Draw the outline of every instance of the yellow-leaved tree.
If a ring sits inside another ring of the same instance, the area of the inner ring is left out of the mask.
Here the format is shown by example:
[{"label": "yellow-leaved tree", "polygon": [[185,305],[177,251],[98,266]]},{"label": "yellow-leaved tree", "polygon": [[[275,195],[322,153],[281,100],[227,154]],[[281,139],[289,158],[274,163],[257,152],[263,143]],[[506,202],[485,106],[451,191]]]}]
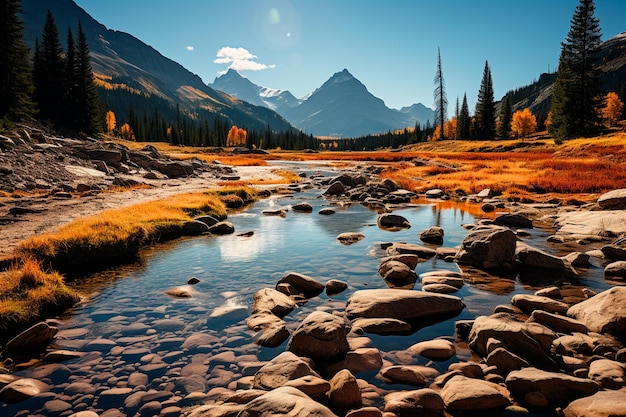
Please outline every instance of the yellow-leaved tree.
[{"label": "yellow-leaved tree", "polygon": [[624,106],[624,103],[620,99],[618,95],[614,92],[608,92],[605,98],[605,105],[602,110],[602,116],[607,122],[608,126],[615,126],[621,117]]},{"label": "yellow-leaved tree", "polygon": [[227,146],[245,146],[247,137],[247,131],[242,128],[239,128],[235,126],[232,126],[228,133],[227,140]]},{"label": "yellow-leaved tree", "polygon": [[135,140],[135,136],[133,131],[131,127],[128,123],[126,123],[120,127],[120,133],[123,139],[130,140]]},{"label": "yellow-leaved tree", "polygon": [[110,134],[115,129],[116,125],[116,117],[113,111],[109,110],[106,114],[106,119],[107,133]]},{"label": "yellow-leaved tree", "polygon": [[526,109],[516,111],[513,115],[512,120],[511,128],[513,132],[516,136],[524,138],[530,134],[536,132],[537,127],[537,123],[536,118],[531,112],[529,108],[524,108]]}]

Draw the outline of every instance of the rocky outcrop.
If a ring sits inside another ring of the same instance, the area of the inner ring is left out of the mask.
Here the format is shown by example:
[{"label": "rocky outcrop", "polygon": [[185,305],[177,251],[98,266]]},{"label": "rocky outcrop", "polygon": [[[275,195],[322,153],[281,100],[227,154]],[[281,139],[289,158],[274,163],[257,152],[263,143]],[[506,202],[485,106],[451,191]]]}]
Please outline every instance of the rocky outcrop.
[{"label": "rocky outcrop", "polygon": [[597,201],[598,205],[604,210],[622,210],[626,209],[626,189],[616,189],[608,192],[600,196]]},{"label": "rocky outcrop", "polygon": [[614,287],[598,294],[569,308],[567,315],[585,324],[591,331],[611,334],[617,336],[622,336],[626,335],[626,287]]}]

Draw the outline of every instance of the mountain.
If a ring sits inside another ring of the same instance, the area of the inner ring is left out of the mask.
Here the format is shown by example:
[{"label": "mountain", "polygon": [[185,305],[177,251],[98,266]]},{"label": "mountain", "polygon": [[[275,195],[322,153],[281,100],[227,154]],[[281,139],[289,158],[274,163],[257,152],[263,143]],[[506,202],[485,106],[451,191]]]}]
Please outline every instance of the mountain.
[{"label": "mountain", "polygon": [[42,30],[48,9],[53,13],[62,42],[66,41],[68,27],[76,37],[79,20],[86,35],[91,55],[92,65],[100,86],[108,90],[122,90],[136,94],[158,98],[169,102],[174,108],[178,104],[192,114],[201,108],[227,119],[233,124],[263,131],[269,125],[275,130],[286,130],[292,128],[287,121],[266,107],[256,106],[213,89],[206,85],[198,75],[192,73],[176,62],[162,55],[156,50],[128,33],[107,29],[71,0],[22,0],[22,17],[26,42],[33,50],[36,39],[41,37]]},{"label": "mountain", "polygon": [[[624,100],[626,93],[626,31],[609,39],[601,44],[597,56],[597,64],[600,71],[601,88],[604,92],[615,91]],[[540,75],[539,79],[528,85],[517,89],[508,93],[513,111],[520,110],[527,107],[541,120],[545,120],[550,109],[552,90],[556,77],[556,73],[545,73]]]},{"label": "mountain", "polygon": [[388,108],[382,100],[372,95],[363,84],[352,75],[348,70],[344,69],[334,75],[321,86],[303,100],[298,100],[288,91],[271,89],[259,86],[232,70],[215,79],[211,87],[255,104],[271,108],[284,117],[294,126],[306,132],[317,136],[356,137],[414,126],[418,120],[423,124],[434,118],[434,112],[420,103],[398,110]]}]

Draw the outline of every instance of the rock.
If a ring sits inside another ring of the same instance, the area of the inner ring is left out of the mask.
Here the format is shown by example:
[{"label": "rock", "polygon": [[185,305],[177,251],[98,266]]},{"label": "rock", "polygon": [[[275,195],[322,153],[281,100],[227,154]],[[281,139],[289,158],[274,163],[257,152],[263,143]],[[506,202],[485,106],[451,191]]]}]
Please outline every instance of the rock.
[{"label": "rock", "polygon": [[263,210],[261,214],[265,216],[275,216],[284,217],[287,215],[287,211],[284,209],[279,208],[277,209],[269,209]]},{"label": "rock", "polygon": [[449,359],[456,354],[456,350],[454,344],[447,340],[443,339],[434,339],[436,340],[423,341],[410,346],[407,350],[412,353],[417,354],[431,360],[440,361],[444,361]]},{"label": "rock", "polygon": [[312,205],[306,202],[302,202],[292,206],[292,210],[295,212],[308,213],[312,213],[313,209]]},{"label": "rock", "polygon": [[284,325],[284,321],[279,317],[275,315],[268,311],[260,311],[253,314],[246,320],[246,324],[248,328],[255,331],[259,331],[269,327],[279,326]]},{"label": "rock", "polygon": [[422,242],[438,245],[442,245],[444,241],[444,231],[441,227],[433,226],[423,231],[419,234],[420,240],[424,241]]},{"label": "rock", "polygon": [[347,332],[344,319],[338,316],[321,311],[314,311],[301,323],[295,331],[290,341],[287,349],[295,354],[299,356],[303,356],[322,361],[331,362],[344,359],[349,349],[348,343],[346,337]]},{"label": "rock", "polygon": [[566,314],[569,308],[568,304],[546,297],[529,294],[516,294],[512,299],[512,304],[526,313],[530,313],[536,310],[540,310],[552,313]]},{"label": "rock", "polygon": [[402,216],[394,214],[385,213],[378,217],[378,226],[381,228],[395,229],[404,228],[410,228],[411,226],[408,220]]},{"label": "rock", "polygon": [[7,403],[14,403],[21,402],[36,396],[42,392],[46,392],[50,387],[46,384],[33,378],[21,378],[12,382],[0,389],[0,401]]},{"label": "rock", "polygon": [[345,232],[337,236],[337,240],[341,243],[345,245],[350,245],[356,243],[361,240],[365,238],[365,235],[362,234],[357,232]]},{"label": "rock", "polygon": [[336,181],[330,184],[330,185],[322,195],[338,196],[344,193],[346,190],[345,186],[340,181]]},{"label": "rock", "polygon": [[481,199],[490,198],[492,197],[492,193],[491,189],[487,188],[486,188],[477,193],[476,196],[477,198]]},{"label": "rock", "polygon": [[518,242],[516,249],[516,257],[517,263],[524,267],[531,268],[546,269],[562,271],[565,269],[565,264],[562,258],[551,255],[545,252],[522,243]]},{"label": "rock", "polygon": [[509,374],[506,379],[506,386],[513,395],[517,397],[522,398],[529,393],[536,392],[541,392],[546,398],[550,405],[555,406],[562,406],[576,399],[592,395],[601,390],[601,386],[592,380],[574,377],[563,373],[549,372],[530,367],[518,371],[514,371]]},{"label": "rock", "polygon": [[464,284],[464,279],[456,276],[448,276],[444,274],[427,274],[420,274],[421,281],[423,286],[435,284],[442,284],[454,287],[458,289],[462,288]]},{"label": "rock", "polygon": [[625,365],[619,362],[607,359],[599,359],[592,362],[589,367],[588,377],[592,380],[597,382],[604,388],[614,390],[620,389],[626,385],[626,369]]},{"label": "rock", "polygon": [[201,222],[205,224],[209,227],[213,226],[218,223],[219,223],[219,220],[213,217],[208,215],[203,215],[205,216],[200,216],[193,219],[196,221]]},{"label": "rock", "polygon": [[626,287],[614,287],[600,293],[569,308],[567,315],[580,321],[586,325],[589,330],[600,333],[608,333],[615,336],[622,337],[626,334]]},{"label": "rock", "polygon": [[405,321],[389,318],[360,318],[353,321],[352,326],[352,331],[356,333],[361,332],[379,334],[395,334],[407,332],[411,330],[411,325]]},{"label": "rock", "polygon": [[217,307],[212,311],[207,319],[207,326],[212,329],[216,329],[221,330],[233,324],[240,322],[248,317],[248,310],[246,306],[226,305],[225,306]]},{"label": "rock", "polygon": [[464,264],[473,265],[483,269],[512,269],[515,261],[516,241],[516,236],[514,232],[508,229],[500,227],[485,227],[483,228],[475,228],[464,238],[461,248],[455,258],[457,262]]},{"label": "rock", "polygon": [[626,249],[615,245],[606,245],[601,248],[601,251],[606,259],[618,261],[626,261]]},{"label": "rock", "polygon": [[319,211],[320,216],[321,215],[332,215],[336,213],[337,212],[333,209],[329,208],[324,208]]},{"label": "rock", "polygon": [[494,220],[494,225],[516,228],[533,228],[533,224],[531,220],[526,216],[522,214],[518,213],[506,213],[497,216]]},{"label": "rock", "polygon": [[39,322],[17,335],[6,344],[2,352],[5,353],[22,353],[25,351],[33,351],[45,347],[54,337],[58,333],[58,328],[51,326],[44,322]]},{"label": "rock", "polygon": [[121,152],[117,150],[99,149],[90,149],[85,151],[91,160],[97,160],[102,161],[108,165],[114,165],[118,163],[122,162],[123,156]]},{"label": "rock", "polygon": [[617,278],[626,279],[626,261],[617,261],[609,264],[605,267],[604,272],[605,277],[610,278]]},{"label": "rock", "polygon": [[288,386],[284,386],[275,389],[255,399],[244,405],[243,410],[235,415],[238,417],[270,417],[274,416],[297,417],[337,417],[332,411],[323,405],[311,399],[308,395],[296,388]]},{"label": "rock", "polygon": [[254,300],[253,305],[253,313],[268,311],[280,317],[287,315],[296,308],[296,303],[288,296],[276,290],[268,288],[264,288],[256,292],[253,297]]},{"label": "rock", "polygon": [[325,396],[326,393],[330,390],[331,386],[329,382],[321,378],[312,375],[308,375],[292,380],[286,382],[284,386],[294,387],[308,395],[310,397],[315,399],[319,399]]},{"label": "rock", "polygon": [[584,267],[588,267],[589,265],[590,256],[587,254],[579,252],[573,252],[563,257],[564,261],[569,262],[573,266]]},{"label": "rock", "polygon": [[394,243],[386,249],[388,255],[395,257],[403,255],[414,255],[419,257],[417,258],[429,259],[435,256],[437,252],[434,249],[425,247],[421,245],[416,244],[404,243]]},{"label": "rock", "polygon": [[419,256],[414,254],[401,254],[399,255],[389,256],[381,259],[380,262],[381,265],[389,261],[397,261],[403,263],[409,267],[410,269],[414,270],[419,262]]},{"label": "rock", "polygon": [[93,411],[87,410],[83,411],[81,411],[74,413],[71,414],[67,417],[99,417],[97,413]]},{"label": "rock", "polygon": [[209,232],[209,226],[202,222],[195,220],[194,220],[183,223],[183,231],[184,235],[189,236],[198,236]]},{"label": "rock", "polygon": [[307,363],[290,351],[287,351],[280,354],[273,359],[258,370],[254,376],[253,387],[257,389],[270,390],[284,385],[287,381],[310,375],[316,375],[315,373]]},{"label": "rock", "polygon": [[378,408],[374,407],[365,407],[354,410],[352,410],[347,413],[345,417],[383,417],[383,413]]},{"label": "rock", "polygon": [[626,417],[626,392],[622,391],[601,391],[590,396],[578,399],[570,403],[563,411],[563,416],[568,417]]},{"label": "rock", "polygon": [[443,417],[445,405],[440,395],[435,391],[429,388],[419,389],[419,390],[396,392],[389,394],[385,396],[385,404],[384,411],[391,413],[398,417],[413,417],[417,416],[424,417]]},{"label": "rock", "polygon": [[483,203],[481,206],[481,210],[486,213],[490,213],[494,211],[495,211],[496,207],[494,204],[490,203]]},{"label": "rock", "polygon": [[360,389],[356,379],[349,370],[344,369],[340,371],[329,381],[331,386],[331,387],[327,394],[334,409],[339,411],[341,415],[352,409],[357,409],[362,407],[362,399]]},{"label": "rock", "polygon": [[398,261],[391,260],[380,264],[378,272],[390,288],[402,288],[411,289],[417,280],[417,274],[407,265]]},{"label": "rock", "polygon": [[335,295],[340,293],[344,291],[348,288],[348,284],[346,282],[339,280],[332,279],[326,282],[325,289],[327,295]]},{"label": "rock", "polygon": [[309,298],[316,296],[320,294],[324,291],[325,286],[321,283],[313,278],[305,275],[293,272],[289,272],[278,280],[277,285],[284,283],[287,283],[293,286],[295,289],[306,297]]},{"label": "rock", "polygon": [[235,228],[233,224],[227,221],[223,221],[217,223],[212,226],[209,227],[209,233],[217,235],[224,235],[231,234],[235,232]]},{"label": "rock", "polygon": [[191,164],[185,161],[176,161],[158,160],[154,160],[151,164],[151,168],[156,170],[164,174],[170,178],[180,178],[190,176],[193,172],[193,168]]},{"label": "rock", "polygon": [[394,366],[391,366],[381,369],[380,374],[385,382],[409,385],[414,386],[424,386],[429,384],[439,373],[436,369],[420,365],[398,365]]},{"label": "rock", "polygon": [[450,285],[444,284],[440,284],[434,283],[436,284],[432,284],[422,285],[422,291],[443,294],[451,294],[456,292],[460,289],[458,288]]},{"label": "rock", "polygon": [[549,287],[541,289],[537,291],[536,291],[534,295],[548,297],[552,299],[563,299],[561,291],[558,287],[554,286],[553,287]]},{"label": "rock", "polygon": [[171,288],[165,291],[165,294],[175,298],[191,298],[193,295],[193,290],[187,286],[179,286],[181,287],[177,287]]},{"label": "rock", "polygon": [[587,333],[588,331],[587,327],[581,322],[568,317],[539,310],[534,310],[528,320],[530,322],[537,322],[559,333],[573,333],[578,332],[583,333]]},{"label": "rock", "polygon": [[441,396],[445,404],[447,410],[454,411],[465,411],[488,410],[498,408],[503,408],[511,404],[508,390],[500,385],[490,382],[476,379],[472,379],[464,376],[454,376],[446,383],[441,392]]},{"label": "rock", "polygon": [[257,338],[256,343],[261,346],[270,347],[276,347],[281,345],[284,341],[288,339],[290,335],[289,331],[284,323],[276,324],[264,327],[261,335]]},{"label": "rock", "polygon": [[621,210],[626,209],[626,189],[617,189],[608,192],[600,196],[597,201],[598,205],[604,210]]},{"label": "rock", "polygon": [[348,370],[354,374],[380,369],[382,366],[382,358],[379,350],[371,347],[364,347],[348,351],[345,358],[343,361],[331,365],[326,368],[326,370],[330,375],[344,369]]},{"label": "rock", "polygon": [[347,300],[346,313],[351,317],[376,318],[394,318],[399,320],[408,321],[423,318],[444,315],[458,314],[465,306],[459,298],[453,296],[427,293],[420,291],[393,289],[358,290]]},{"label": "rock", "polygon": [[244,404],[238,404],[228,403],[226,404],[215,404],[203,405],[192,410],[185,417],[236,417],[244,410],[245,406]]},{"label": "rock", "polygon": [[425,194],[424,194],[426,198],[436,199],[445,197],[446,195],[445,191],[444,191],[440,189],[429,189],[431,190],[427,190]]},{"label": "rock", "polygon": [[536,323],[526,323],[519,321],[507,313],[499,313],[489,316],[479,316],[475,320],[468,338],[469,345],[475,352],[484,357],[488,354],[487,343],[492,338],[503,342],[508,349],[531,364],[550,369],[556,368],[556,363],[547,355],[556,336],[552,331],[545,327]]},{"label": "rock", "polygon": [[467,377],[472,378],[483,379],[485,375],[483,368],[480,364],[473,362],[461,362],[457,363],[452,363],[448,368],[449,371],[458,371]]},{"label": "rock", "polygon": [[504,376],[512,371],[521,369],[530,366],[528,362],[503,347],[498,347],[492,350],[491,350],[487,357],[486,362],[488,366],[495,366]]}]

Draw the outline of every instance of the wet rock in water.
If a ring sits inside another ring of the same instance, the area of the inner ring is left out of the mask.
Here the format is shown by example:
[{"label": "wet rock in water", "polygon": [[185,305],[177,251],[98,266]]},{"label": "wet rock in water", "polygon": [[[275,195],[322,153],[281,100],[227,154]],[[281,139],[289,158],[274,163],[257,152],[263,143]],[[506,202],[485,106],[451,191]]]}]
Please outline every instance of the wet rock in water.
[{"label": "wet rock in water", "polygon": [[407,350],[412,353],[425,357],[425,358],[437,361],[444,361],[450,359],[456,352],[455,345],[448,340],[440,339],[436,339],[434,340],[430,340],[417,343],[409,347]]},{"label": "wet rock in water", "polygon": [[386,213],[379,216],[377,224],[381,228],[388,228],[392,229],[397,228],[410,228],[411,226],[409,221],[404,217],[399,215]]},{"label": "wet rock in water", "polygon": [[498,313],[490,316],[480,316],[475,319],[468,338],[469,346],[484,358],[488,352],[487,346],[489,339],[493,338],[504,343],[509,350],[533,365],[549,369],[556,369],[557,367],[553,360],[547,355],[556,337],[555,333],[540,324],[534,323],[525,323],[518,320],[507,313]]},{"label": "wet rock in water", "polygon": [[550,405],[555,406],[562,406],[576,399],[592,395],[603,389],[599,384],[589,379],[583,378],[579,378],[562,373],[544,371],[533,367],[511,372],[506,379],[506,387],[515,397],[522,398],[528,394],[535,392],[539,392],[543,394]]},{"label": "wet rock in water", "polygon": [[496,208],[494,204],[490,203],[485,203],[481,205],[481,210],[486,213],[490,213],[494,211],[495,211]]},{"label": "wet rock in water", "polygon": [[233,224],[227,221],[223,221],[218,223],[217,223],[209,228],[209,233],[217,235],[224,235],[231,234],[235,232],[235,228]]},{"label": "wet rock in water", "polygon": [[569,308],[567,315],[580,321],[586,325],[589,330],[600,333],[608,333],[615,336],[622,337],[626,334],[626,287],[614,287],[600,293]]},{"label": "wet rock in water", "polygon": [[495,269],[512,269],[515,263],[516,237],[515,233],[506,228],[498,227],[480,227],[474,229],[464,238],[461,248],[455,257],[456,261],[462,264],[472,265],[486,270]]},{"label": "wet rock in water", "polygon": [[436,255],[436,250],[420,245],[416,244],[404,243],[394,243],[386,249],[388,255],[392,256],[405,255],[415,255],[421,258],[426,259],[430,259]]},{"label": "wet rock in water", "polygon": [[287,211],[284,209],[279,208],[275,209],[269,209],[263,210],[261,214],[265,216],[275,216],[284,217],[287,215]]},{"label": "wet rock in water", "polygon": [[11,404],[27,400],[40,394],[40,393],[48,391],[49,387],[47,384],[32,378],[21,378],[12,382],[0,389],[0,401]]},{"label": "wet rock in water", "polygon": [[602,253],[606,259],[617,261],[626,261],[626,249],[615,245],[606,245],[601,248]]},{"label": "wet rock in water", "polygon": [[289,338],[290,333],[283,321],[282,323],[278,323],[268,326],[263,327],[261,335],[256,339],[256,343],[261,346],[270,347],[275,347],[280,346],[283,342]]},{"label": "wet rock in water", "polygon": [[556,332],[568,334],[578,332],[583,333],[587,333],[588,331],[587,327],[581,322],[566,316],[561,315],[539,310],[534,310],[528,320],[528,322],[537,322],[555,331]]},{"label": "wet rock in water", "polygon": [[176,287],[166,290],[165,293],[166,294],[175,298],[191,298],[193,295],[193,290],[190,288],[186,286],[179,286],[181,287]]},{"label": "wet rock in water", "polygon": [[454,411],[468,411],[487,410],[499,408],[503,408],[511,404],[510,396],[508,390],[498,384],[482,380],[469,378],[464,376],[454,376],[445,385],[441,392],[441,396],[445,404],[447,410]]},{"label": "wet rock in water", "polygon": [[531,313],[536,310],[540,310],[553,313],[563,314],[567,313],[569,306],[568,304],[546,297],[529,294],[516,294],[512,299],[512,304],[527,313]]},{"label": "wet rock in water", "polygon": [[287,315],[296,308],[296,303],[288,296],[274,289],[269,288],[265,288],[256,292],[253,297],[254,300],[253,305],[253,313],[268,311],[280,317]]},{"label": "wet rock in water", "polygon": [[465,306],[459,298],[452,296],[428,293],[420,291],[397,289],[373,289],[356,291],[349,299],[346,308],[346,313],[351,317],[376,318],[392,318],[407,321],[423,318],[443,315],[458,314]]},{"label": "wet rock in water", "polygon": [[456,292],[460,289],[451,285],[434,283],[435,284],[432,284],[422,285],[422,291],[443,294],[451,294]]},{"label": "wet rock in water", "polygon": [[604,388],[614,390],[620,389],[626,385],[626,365],[619,362],[607,359],[600,359],[592,361],[589,367],[588,377],[592,380],[600,384]]},{"label": "wet rock in water", "polygon": [[207,325],[209,328],[221,330],[233,324],[240,322],[248,317],[248,310],[246,306],[237,306],[227,305],[225,306],[217,307],[212,311],[207,319]]},{"label": "wet rock in water", "polygon": [[188,285],[195,285],[199,283],[201,281],[198,278],[194,277],[190,277],[187,282]]},{"label": "wet rock in water", "polygon": [[515,228],[533,228],[533,224],[531,219],[524,215],[519,213],[506,213],[497,216],[494,220],[494,224],[499,226],[503,226]]},{"label": "wet rock in water", "polygon": [[183,234],[186,236],[198,236],[209,232],[209,226],[201,221],[194,220],[183,223]]},{"label": "wet rock in water", "polygon": [[295,212],[308,213],[312,213],[313,209],[312,205],[306,202],[302,202],[292,206],[292,210]]},{"label": "wet rock in water", "polygon": [[351,373],[355,374],[380,369],[382,366],[382,358],[379,350],[372,347],[363,347],[348,351],[345,358],[343,361],[331,365],[326,368],[326,372],[333,374],[343,369],[349,370]]},{"label": "wet rock in water", "polygon": [[385,396],[385,402],[384,411],[392,413],[399,417],[413,417],[417,416],[432,417],[443,417],[445,405],[440,395],[435,391],[429,388],[419,389],[419,390],[395,392]]},{"label": "wet rock in water", "polygon": [[420,240],[424,241],[423,242],[432,244],[439,245],[443,244],[444,238],[444,231],[441,227],[433,226],[423,231],[419,234]]},{"label": "wet rock in water", "polygon": [[552,299],[563,299],[562,294],[559,288],[555,286],[551,287],[549,287],[541,289],[537,291],[536,291],[534,295],[548,297]]},{"label": "wet rock in water", "polygon": [[67,417],[99,417],[99,416],[96,412],[89,410],[83,410],[85,411],[81,411],[74,413],[71,414]]},{"label": "wet rock in water", "polygon": [[321,215],[332,215],[336,213],[337,212],[333,209],[329,208],[324,208],[319,211],[320,216]]},{"label": "wet rock in water", "polygon": [[396,365],[381,369],[380,374],[384,381],[388,383],[395,383],[416,386],[425,386],[432,382],[439,374],[439,373],[436,369],[420,365]]},{"label": "wet rock in water", "polygon": [[246,324],[248,328],[255,331],[259,331],[265,328],[278,325],[282,325],[284,322],[281,318],[272,313],[268,311],[260,311],[253,314],[246,320]]},{"label": "wet rock in water", "polygon": [[404,321],[391,318],[358,318],[352,322],[352,331],[356,333],[361,332],[379,334],[395,334],[407,332],[411,330],[411,325]]},{"label": "wet rock in water", "polygon": [[194,221],[202,222],[203,223],[210,227],[215,225],[215,224],[219,223],[219,220],[213,217],[208,215],[203,215],[205,216],[200,216],[195,218]]},{"label": "wet rock in water", "polygon": [[324,398],[325,394],[330,390],[331,386],[329,382],[319,377],[311,375],[310,375],[292,380],[286,382],[284,386],[288,386],[296,388],[303,392],[312,398],[317,399]]},{"label": "wet rock in water", "polygon": [[524,267],[531,268],[557,270],[562,272],[565,268],[565,264],[562,258],[551,255],[545,252],[522,243],[518,242],[515,252],[517,263]]},{"label": "wet rock in water", "polygon": [[343,183],[339,181],[335,181],[324,191],[323,195],[338,196],[342,194],[346,191],[346,189]]},{"label": "wet rock in water", "polygon": [[47,322],[40,322],[23,331],[8,342],[7,343],[1,353],[23,353],[26,351],[32,351],[46,346],[54,337],[58,333],[58,328],[50,326]]},{"label": "wet rock in water", "polygon": [[256,372],[254,378],[253,387],[257,389],[270,390],[284,385],[287,381],[310,375],[318,376],[311,368],[308,363],[303,360],[290,351],[286,351],[278,355]]},{"label": "wet rock in water", "polygon": [[349,350],[349,346],[346,337],[347,332],[344,318],[321,311],[314,311],[305,318],[295,331],[290,341],[287,349],[299,356],[303,356],[326,362],[336,361],[345,358],[346,354]]},{"label": "wet rock in water", "polygon": [[288,386],[284,386],[275,389],[251,401],[243,406],[243,410],[236,415],[240,417],[274,416],[279,415],[305,417],[337,417],[332,411],[323,405],[311,399],[308,395],[296,388]]},{"label": "wet rock in water", "polygon": [[407,264],[397,261],[392,260],[381,263],[378,269],[378,272],[390,288],[404,288],[411,289],[417,280],[417,275]]},{"label": "wet rock in water", "polygon": [[604,210],[621,210],[626,209],[626,189],[617,189],[608,192],[600,196],[597,201],[598,205]]},{"label": "wet rock in water", "polygon": [[414,270],[419,262],[419,256],[414,254],[399,254],[401,255],[396,255],[385,257],[380,260],[380,265],[390,261],[395,261],[403,263],[409,267],[410,269]]},{"label": "wet rock in water", "polygon": [[420,278],[423,286],[435,284],[442,284],[454,287],[454,288],[459,289],[464,286],[464,280],[461,274],[451,271],[433,271],[429,272],[420,274]]},{"label": "wet rock in water", "polygon": [[327,394],[334,409],[340,412],[340,414],[345,414],[348,410],[360,408],[362,405],[362,398],[360,389],[357,381],[350,371],[345,369],[340,371],[329,381],[331,386],[331,387]]},{"label": "wet rock in water", "polygon": [[564,261],[569,262],[569,264],[573,266],[584,267],[588,267],[589,265],[590,256],[588,254],[579,252],[573,252],[563,257]]},{"label": "wet rock in water", "polygon": [[350,245],[356,243],[365,238],[365,235],[362,234],[357,232],[345,232],[337,236],[337,240],[341,243],[345,245]]},{"label": "wet rock in water", "polygon": [[320,294],[324,291],[324,285],[315,279],[306,275],[301,274],[293,272],[289,272],[278,280],[277,286],[284,283],[290,284],[292,286],[300,293],[309,298],[316,296]]},{"label": "wet rock in water", "polygon": [[613,279],[616,278],[626,279],[626,261],[617,261],[609,264],[605,267],[604,272],[605,277]]},{"label": "wet rock in water", "polygon": [[445,191],[444,191],[440,189],[429,189],[431,190],[427,190],[425,194],[424,194],[426,198],[429,198],[436,199],[445,197],[446,195]]},{"label": "wet rock in water", "polygon": [[626,392],[622,391],[601,391],[590,396],[578,399],[570,403],[563,411],[563,415],[566,417],[626,417]]},{"label": "wet rock in water", "polygon": [[327,282],[325,286],[325,290],[327,295],[334,295],[339,294],[344,291],[348,288],[348,284],[346,282],[339,280],[332,279]]}]

